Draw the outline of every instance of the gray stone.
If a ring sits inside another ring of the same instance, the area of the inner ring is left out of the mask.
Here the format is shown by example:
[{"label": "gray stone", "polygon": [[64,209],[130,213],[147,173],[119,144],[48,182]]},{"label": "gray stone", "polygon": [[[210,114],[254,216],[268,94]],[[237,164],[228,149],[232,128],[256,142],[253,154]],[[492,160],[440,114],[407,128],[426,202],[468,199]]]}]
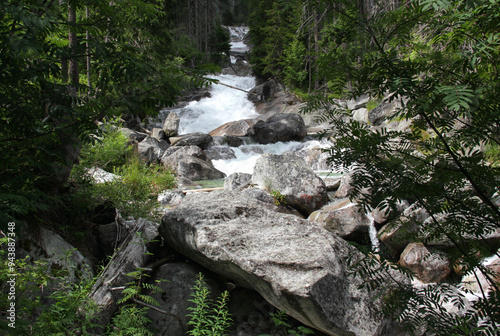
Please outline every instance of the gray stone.
[{"label": "gray stone", "polygon": [[167,263],[161,266],[155,271],[151,277],[151,282],[158,286],[162,291],[155,293],[151,295],[159,304],[158,308],[168,313],[166,314],[153,309],[148,310],[148,317],[152,320],[154,328],[158,330],[158,335],[178,336],[182,336],[186,335],[186,325],[189,319],[186,315],[190,313],[187,307],[193,307],[195,303],[189,302],[192,298],[193,287],[199,273],[203,273],[206,280],[204,284],[211,293],[210,299],[214,300],[219,295],[220,289],[215,285],[215,281],[210,281],[207,279],[206,270],[193,263],[185,263],[178,262],[174,263]]},{"label": "gray stone", "polygon": [[195,133],[192,133],[173,138],[173,137],[169,139],[172,145],[177,146],[197,146],[203,149],[207,149],[210,143],[213,141],[211,136],[208,134],[199,132]]},{"label": "gray stone", "polygon": [[360,258],[361,254],[353,247],[335,235],[303,219],[292,215],[276,213],[267,205],[241,193],[214,192],[189,194],[177,208],[167,213],[162,219],[160,231],[166,243],[184,255],[241,286],[258,291],[266,300],[277,308],[285,311],[298,320],[329,335],[379,335],[378,329],[384,323],[376,311],[380,306],[380,296],[357,287],[363,280],[357,277],[347,278],[345,261],[346,257]]},{"label": "gray stone", "polygon": [[226,146],[213,146],[203,151],[210,160],[226,160],[235,159],[236,157],[235,152],[230,148]]},{"label": "gray stone", "polygon": [[155,138],[147,136],[144,140],[139,143],[137,148],[139,157],[140,160],[148,164],[152,163],[156,163],[160,161],[160,159],[164,154],[166,150],[169,146],[165,141],[160,141]]},{"label": "gray stone", "polygon": [[252,176],[251,174],[243,173],[233,173],[226,178],[224,182],[224,190],[227,191],[232,191],[238,188],[248,186],[252,181]]},{"label": "gray stone", "polygon": [[432,283],[439,282],[446,278],[450,274],[451,270],[449,261],[446,258],[443,253],[433,252],[421,243],[410,243],[402,253],[400,259],[400,265],[409,269],[414,274],[424,283]]},{"label": "gray stone", "polygon": [[399,255],[414,238],[419,229],[419,226],[430,216],[425,210],[414,205],[412,205],[404,211],[401,216],[383,226],[379,232],[379,237],[380,241],[391,249],[392,249],[394,255]]},{"label": "gray stone", "polygon": [[177,136],[178,134],[179,127],[180,123],[180,119],[176,112],[170,112],[165,120],[163,127],[163,130],[166,137],[170,137]]},{"label": "gray stone", "polygon": [[135,141],[139,142],[145,139],[148,135],[145,133],[135,131],[128,128],[119,128],[120,132],[131,141]]},{"label": "gray stone", "polygon": [[269,191],[277,191],[284,195],[286,203],[296,209],[300,212],[307,215],[323,206],[329,202],[325,184],[307,165],[303,159],[290,152],[281,155],[269,154],[262,155],[256,162],[252,179],[254,183]]},{"label": "gray stone", "polygon": [[363,210],[356,204],[351,202],[347,199],[341,199],[327,205],[311,214],[308,219],[320,225],[329,231],[334,233],[347,240],[356,242],[361,244],[365,244],[369,242],[369,230],[371,222]]},{"label": "gray stone", "polygon": [[165,153],[161,159],[161,163],[166,167],[174,171],[178,177],[186,178],[193,181],[200,180],[220,179],[225,177],[225,174],[217,170],[199,147],[195,146],[184,146],[174,150],[171,146]]},{"label": "gray stone", "polygon": [[166,191],[159,194],[157,198],[158,203],[164,205],[176,205],[180,204],[180,203],[185,196],[185,195],[182,191],[178,190],[173,190],[175,191]]},{"label": "gray stone", "polygon": [[390,208],[386,208],[382,209],[380,205],[372,211],[372,215],[375,223],[379,224],[383,224],[390,220],[394,219],[410,206],[410,204],[406,201],[398,201],[396,204],[396,211],[391,211],[391,209]]},{"label": "gray stone", "polygon": [[151,131],[151,137],[152,137],[160,141],[165,139],[165,133],[163,129],[159,128],[153,128]]},{"label": "gray stone", "polygon": [[339,188],[338,186],[335,196],[337,198],[345,198],[349,197],[351,193],[353,188],[350,183],[351,183],[351,174],[347,174],[341,177]]},{"label": "gray stone", "polygon": [[211,131],[209,134],[212,136],[231,136],[240,137],[249,136],[253,135],[253,127],[257,121],[253,119],[243,119],[245,120],[240,120],[226,123],[220,126],[216,129]]},{"label": "gray stone", "polygon": [[297,114],[279,114],[269,118],[265,121],[259,120],[254,126],[254,136],[257,142],[263,144],[275,143],[281,141],[283,142],[288,141],[299,141],[305,138],[307,134],[306,126],[301,116]]}]

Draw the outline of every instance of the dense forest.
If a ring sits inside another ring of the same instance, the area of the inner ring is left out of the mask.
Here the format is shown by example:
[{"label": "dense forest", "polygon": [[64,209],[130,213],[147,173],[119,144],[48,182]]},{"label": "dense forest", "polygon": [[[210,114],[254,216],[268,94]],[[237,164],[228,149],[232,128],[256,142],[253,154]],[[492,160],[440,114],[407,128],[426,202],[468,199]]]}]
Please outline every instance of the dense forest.
[{"label": "dense forest", "polygon": [[[250,26],[251,62],[255,75],[263,80],[273,78],[308,105],[303,112],[324,111],[321,118],[332,127],[322,135],[337,134],[330,155],[331,164],[352,169],[353,197],[368,210],[379,208],[395,212],[401,200],[412,200],[432,215],[419,232],[410,232],[421,241],[449,240],[453,266],[483,274],[492,286],[488,299],[480,299],[462,316],[437,308],[444,299],[462,307],[464,302],[441,283],[419,290],[401,284],[395,296],[388,298],[385,312],[417,331],[424,326],[437,335],[494,335],[499,331],[500,291],[496,275],[482,265],[481,258],[497,253],[498,245],[484,238],[499,229],[500,103],[500,2],[496,0],[265,0],[115,0],[0,0],[0,154],[0,228],[7,234],[11,222],[55,226],[60,233],[85,235],[86,219],[105,194],[118,192],[87,189],[79,164],[101,159],[110,168],[121,166],[125,158],[119,134],[109,146],[119,149],[119,156],[102,157],[112,149],[95,150],[96,134],[103,131],[102,122],[110,124],[118,117],[156,115],[161,108],[173,105],[184,95],[213,81],[206,76],[218,72],[229,60],[229,35],[224,25],[246,25]],[[395,120],[412,120],[411,132],[396,130],[372,130],[370,126],[348,118],[353,114],[338,103],[339,99],[349,99],[367,95],[376,104],[385,101],[397,101],[402,107],[391,117]],[[366,258],[352,265],[352,271],[366,276],[366,286],[372,289],[385,285],[394,263],[382,251],[378,256],[367,251]],[[162,185],[173,184],[171,174],[153,166],[146,168],[131,164],[126,172],[133,176],[131,194],[119,194],[126,208],[128,196],[138,200],[145,192],[141,183],[154,186],[157,180],[140,180],[137,175],[163,177]],[[51,324],[41,319],[39,329]]]}]

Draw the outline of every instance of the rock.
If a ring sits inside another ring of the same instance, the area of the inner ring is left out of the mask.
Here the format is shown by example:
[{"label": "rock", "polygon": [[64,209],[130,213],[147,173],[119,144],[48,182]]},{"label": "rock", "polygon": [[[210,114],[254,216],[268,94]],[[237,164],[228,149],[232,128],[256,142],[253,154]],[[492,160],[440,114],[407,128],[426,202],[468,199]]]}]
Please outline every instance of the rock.
[{"label": "rock", "polygon": [[242,145],[252,138],[248,137],[225,136],[213,136],[214,144],[217,145],[224,145],[232,147],[238,147]]},{"label": "rock", "polygon": [[195,146],[183,146],[173,150],[171,146],[165,153],[161,159],[161,163],[166,167],[174,171],[178,177],[180,177],[195,181],[200,180],[220,179],[225,177],[225,174],[217,170],[199,147]]},{"label": "rock", "polygon": [[207,149],[210,143],[213,141],[211,135],[199,132],[198,132],[196,133],[192,133],[184,135],[177,137],[172,137],[169,139],[172,145],[177,146],[197,146],[203,149]]},{"label": "rock", "polygon": [[131,141],[135,141],[140,142],[145,139],[148,135],[145,133],[135,131],[128,128],[119,128],[120,132]]},{"label": "rock", "polygon": [[[477,270],[475,275],[470,272],[463,277],[461,281],[461,286],[466,289],[471,291],[480,297],[481,295],[481,289],[485,292],[487,292],[494,289],[490,282],[486,278],[484,274]],[[483,260],[482,264],[485,266],[486,270],[490,272],[489,277],[498,284],[500,283],[500,258],[497,256],[500,254],[500,250],[498,250],[496,255]]]},{"label": "rock", "polygon": [[50,274],[56,276],[60,276],[62,272],[68,280],[75,283],[82,281],[84,279],[90,279],[93,277],[92,262],[87,258],[78,250],[58,234],[50,230],[43,228],[34,231],[32,227],[25,227],[19,223],[18,229],[20,229],[22,233],[18,235],[18,239],[16,253],[19,259],[28,256],[27,262],[42,261],[47,263],[47,269]]},{"label": "rock", "polygon": [[419,278],[423,283],[432,283],[439,282],[446,278],[451,273],[450,263],[442,253],[431,252],[427,247],[420,243],[410,243],[402,253],[399,261],[400,265],[407,268]]},{"label": "rock", "polygon": [[182,254],[241,286],[256,290],[269,302],[277,308],[285,311],[298,320],[329,335],[383,335],[377,331],[383,322],[375,310],[380,307],[380,296],[357,287],[363,280],[357,277],[347,278],[345,260],[348,256],[355,259],[361,257],[360,252],[337,236],[296,216],[276,213],[267,205],[241,193],[227,192],[207,193],[195,193],[188,195],[178,207],[163,216],[160,231],[166,243]]},{"label": "rock", "polygon": [[367,123],[369,119],[369,113],[368,109],[364,108],[360,108],[355,110],[352,112],[352,117],[354,120],[362,122]]},{"label": "rock", "polygon": [[165,139],[165,132],[160,128],[153,128],[151,131],[151,137],[152,137],[160,141]]},{"label": "rock", "polygon": [[252,179],[254,183],[269,191],[277,191],[284,195],[286,203],[296,209],[300,212],[307,215],[323,206],[329,202],[325,184],[307,165],[303,159],[290,152],[281,155],[269,154],[262,155],[256,162]]},{"label": "rock", "polygon": [[360,207],[346,199],[340,199],[312,213],[308,219],[316,223],[331,232],[335,233],[346,240],[353,241],[360,244],[366,244],[370,242],[369,231],[371,221]]},{"label": "rock", "polygon": [[386,100],[386,101],[382,102],[381,104],[370,111],[369,110],[368,117],[368,121],[374,126],[378,126],[382,125],[382,123],[388,119],[394,111],[396,105],[394,101],[390,102]]},{"label": "rock", "polygon": [[224,190],[227,191],[232,191],[236,189],[241,187],[242,188],[251,184],[252,180],[252,176],[251,174],[243,173],[233,173],[226,178],[224,182]]},{"label": "rock", "polygon": [[391,213],[389,208],[384,209],[382,210],[380,205],[372,211],[372,216],[374,220],[375,223],[379,224],[383,224],[390,220],[394,219],[410,206],[410,204],[406,201],[398,201],[396,204],[396,212]]},{"label": "rock", "polygon": [[115,180],[119,180],[121,177],[118,175],[104,171],[104,170],[98,167],[94,167],[87,170],[86,171],[86,176],[88,176],[93,182],[94,183],[98,184],[115,181]]},{"label": "rock", "polygon": [[206,270],[192,263],[175,262],[162,265],[155,271],[151,277],[151,282],[163,290],[150,296],[159,303],[158,308],[168,313],[167,314],[151,309],[148,312],[148,316],[152,321],[153,327],[157,329],[158,335],[178,336],[182,336],[186,335],[186,326],[188,319],[186,315],[191,312],[187,309],[195,305],[190,301],[192,298],[192,290],[199,272],[203,273],[205,278],[205,285],[210,292],[212,301],[220,294],[220,289],[215,285],[215,281],[211,281],[207,279]]},{"label": "rock", "polygon": [[240,137],[249,136],[253,135],[253,127],[257,121],[253,119],[243,119],[245,120],[240,120],[226,123],[214,130],[208,133],[212,136],[231,136]]},{"label": "rock", "polygon": [[305,138],[307,134],[305,124],[301,116],[297,114],[280,114],[271,117],[265,121],[258,121],[254,126],[254,136],[257,142],[261,144],[275,143],[281,141],[299,141]]},{"label": "rock", "polygon": [[148,164],[153,163],[157,163],[163,155],[169,146],[164,140],[160,141],[155,138],[147,136],[143,141],[141,141],[138,145],[137,149],[140,160]]},{"label": "rock", "polygon": [[138,268],[144,267],[150,258],[150,254],[147,249],[147,243],[158,236],[158,224],[144,219],[134,221],[129,234],[112,258],[95,283],[89,295],[89,297],[102,309],[99,314],[97,323],[100,325],[107,325],[114,313],[118,309],[117,303],[122,296],[120,290],[112,289],[123,286],[134,279],[126,275],[134,271]]},{"label": "rock", "polygon": [[230,148],[226,146],[213,146],[204,151],[208,159],[213,160],[226,160],[235,159],[236,157],[235,152]]},{"label": "rock", "polygon": [[379,237],[380,241],[390,248],[392,249],[394,255],[399,255],[412,240],[419,229],[420,224],[424,222],[430,215],[424,209],[416,207],[416,205],[412,205],[404,211],[400,217],[383,226],[379,232]]},{"label": "rock", "polygon": [[178,132],[180,123],[180,119],[176,112],[170,112],[166,118],[162,128],[166,137],[173,137],[178,135]]},{"label": "rock", "polygon": [[164,153],[160,160],[162,164],[167,165],[168,162],[177,160],[181,156],[188,155],[193,156],[199,158],[203,160],[207,160],[207,157],[204,152],[200,147],[196,146],[170,146]]},{"label": "rock", "polygon": [[341,182],[341,177],[326,177],[328,178],[323,178],[323,180],[325,183],[327,191],[335,191],[339,189]]},{"label": "rock", "polygon": [[182,191],[178,190],[173,190],[175,191],[166,191],[159,194],[157,198],[158,203],[164,205],[176,205],[180,204],[180,203],[185,196],[185,195]]},{"label": "rock", "polygon": [[335,197],[340,199],[349,197],[351,193],[353,188],[350,183],[351,183],[351,174],[347,174],[341,177],[340,184],[335,194]]},{"label": "rock", "polygon": [[362,108],[366,108],[367,104],[370,100],[370,96],[366,95],[362,95],[362,96],[355,98],[357,99],[352,99],[348,101],[347,100],[347,105],[346,107],[350,110],[354,111]]}]

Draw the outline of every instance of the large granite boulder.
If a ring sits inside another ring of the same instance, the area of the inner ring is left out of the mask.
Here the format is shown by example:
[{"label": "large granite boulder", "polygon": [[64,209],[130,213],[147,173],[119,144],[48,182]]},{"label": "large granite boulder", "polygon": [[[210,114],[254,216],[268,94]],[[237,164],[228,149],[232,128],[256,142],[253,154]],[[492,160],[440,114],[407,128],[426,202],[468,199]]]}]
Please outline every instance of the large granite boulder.
[{"label": "large granite boulder", "polygon": [[263,144],[275,143],[281,141],[283,142],[288,141],[299,141],[303,139],[308,135],[304,121],[300,115],[293,113],[289,114],[277,114],[264,121],[260,120],[254,125],[254,136],[257,142]]},{"label": "large granite boulder", "polygon": [[249,136],[253,135],[253,127],[257,121],[253,119],[244,119],[236,121],[229,122],[220,126],[214,130],[209,133],[212,136],[233,136],[238,137]]},{"label": "large granite boulder", "polygon": [[182,254],[241,286],[256,290],[271,304],[309,326],[330,335],[391,335],[385,328],[387,324],[376,311],[381,303],[378,294],[357,287],[363,282],[362,278],[347,275],[345,259],[361,257],[359,251],[337,236],[320,227],[294,215],[275,213],[276,206],[259,201],[242,193],[228,192],[214,192],[188,194],[178,207],[164,215],[160,228],[160,232],[166,243]]},{"label": "large granite boulder", "polygon": [[329,202],[325,184],[322,179],[316,175],[302,158],[290,152],[281,155],[269,154],[262,155],[256,162],[252,179],[254,183],[265,189],[278,192],[285,197],[286,203],[307,215],[323,206]]}]

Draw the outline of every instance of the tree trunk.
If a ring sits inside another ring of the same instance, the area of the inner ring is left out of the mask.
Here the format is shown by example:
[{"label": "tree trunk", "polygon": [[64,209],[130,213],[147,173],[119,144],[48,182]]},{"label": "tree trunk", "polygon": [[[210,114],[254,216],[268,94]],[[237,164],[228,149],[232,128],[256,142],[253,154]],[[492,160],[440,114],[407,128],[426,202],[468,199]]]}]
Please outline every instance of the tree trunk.
[{"label": "tree trunk", "polygon": [[[68,83],[68,60],[64,55],[61,60],[61,79],[64,84]],[[64,5],[64,0],[59,0],[59,5],[62,6]]]},{"label": "tree trunk", "polygon": [[79,81],[78,54],[78,43],[76,31],[76,9],[74,3],[69,3],[68,10],[69,34],[69,45],[71,52],[71,57],[69,61],[69,75],[70,83],[72,87],[72,92],[76,97],[76,92]]}]

